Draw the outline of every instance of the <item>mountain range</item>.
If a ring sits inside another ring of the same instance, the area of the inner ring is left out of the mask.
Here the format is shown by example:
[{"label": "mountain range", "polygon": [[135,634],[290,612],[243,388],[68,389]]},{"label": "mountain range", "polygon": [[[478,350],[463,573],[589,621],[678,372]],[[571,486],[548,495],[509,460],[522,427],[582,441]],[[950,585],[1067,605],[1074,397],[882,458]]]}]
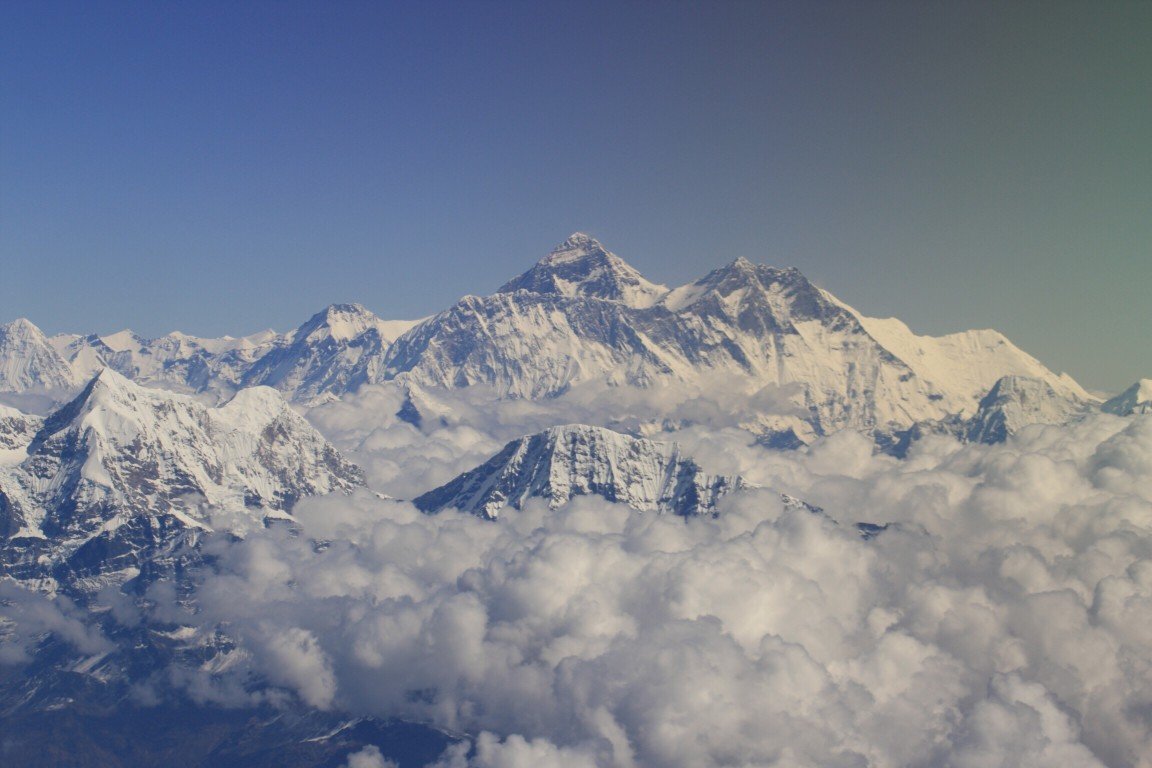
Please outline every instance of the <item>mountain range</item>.
[{"label": "mountain range", "polygon": [[338,491],[349,492],[364,484],[360,469],[346,460],[275,391],[266,387],[245,388],[225,404],[212,409],[189,397],[139,385],[106,368],[73,400],[43,420],[34,420],[16,433],[28,439],[23,448],[8,449],[0,466],[0,572],[53,593],[60,585],[73,594],[91,593],[108,584],[120,585],[138,576],[142,569],[168,565],[184,544],[194,544],[200,534],[218,531],[240,536],[276,520],[291,521],[291,509],[301,497]]},{"label": "mountain range", "polygon": [[[582,387],[631,388],[630,394],[670,389],[742,407],[742,426],[765,448],[798,448],[843,429],[866,433],[883,450],[901,457],[923,436],[942,433],[969,442],[997,443],[1032,424],[1062,424],[1098,410],[1124,417],[1152,413],[1152,380],[1143,380],[1103,404],[1066,375],[1054,373],[995,331],[977,330],[936,337],[916,335],[899,320],[868,318],[790,268],[767,267],[741,258],[673,289],[653,282],[587,235],[577,233],[490,296],[466,296],[444,311],[418,321],[385,321],[359,304],[332,304],[291,332],[208,339],[173,333],[152,340],[133,333],[47,336],[26,319],[0,326],[0,396],[19,407],[0,406],[0,582],[84,608],[112,592],[145,601],[150,587],[164,582],[184,597],[194,592],[196,572],[212,566],[208,541],[245,538],[266,527],[285,526],[290,539],[301,535],[292,511],[307,496],[357,493],[367,477],[301,414],[370,385],[390,383],[404,394],[398,416],[416,428],[451,406],[450,392],[475,388],[505,401],[530,400],[541,411]],[[498,522],[504,511],[538,503],[556,511],[577,497],[593,496],[645,513],[690,517],[722,515],[726,498],[763,491],[740,476],[711,473],[674,442],[651,438],[691,421],[671,405],[645,437],[590,424],[562,423],[513,439],[486,461],[412,500],[427,515],[458,511]],[[44,640],[26,677],[0,675],[0,717],[30,733],[55,732],[51,712],[80,700],[102,711],[101,727],[129,735],[134,725],[116,715],[147,681],[169,668],[214,669],[243,657],[223,626],[193,637],[165,627],[126,624],[93,614],[117,649],[81,660],[63,643]],[[250,713],[206,764],[227,764],[251,744],[270,750],[267,764],[292,764],[285,756],[308,753],[312,764],[337,764],[351,746],[399,729],[434,754],[451,740],[446,734],[405,723],[342,722],[334,715],[307,711],[290,717],[274,710]],[[834,521],[834,513],[782,494],[783,505]],[[24,763],[38,759],[34,743],[5,742]],[[868,541],[889,528],[883,523],[856,523],[855,532]],[[183,745],[193,742],[184,725],[166,727]],[[212,709],[195,715],[215,723]]]},{"label": "mountain range", "polygon": [[687,285],[670,289],[652,282],[590,236],[575,233],[528,270],[488,296],[466,296],[450,308],[419,321],[385,321],[358,304],[333,304],[288,334],[265,332],[240,338],[202,339],[176,333],[149,340],[127,331],[109,335],[62,335],[49,338],[24,319],[0,328],[0,393],[73,394],[104,366],[144,385],[225,400],[242,387],[270,386],[303,405],[344,396],[365,384],[387,382],[434,389],[486,386],[502,397],[538,399],[558,396],[581,383],[644,388],[676,386],[709,393],[722,384],[733,398],[774,389],[779,405],[746,426],[769,445],[796,446],[845,428],[867,432],[888,445],[917,425],[971,419],[1000,379],[1028,380],[1067,406],[1034,412],[1040,421],[1056,410],[1077,411],[1098,401],[1068,376],[1054,373],[994,330],[974,330],[937,337],[916,335],[899,320],[869,318],[814,284],[796,269],[767,267],[740,258]]}]

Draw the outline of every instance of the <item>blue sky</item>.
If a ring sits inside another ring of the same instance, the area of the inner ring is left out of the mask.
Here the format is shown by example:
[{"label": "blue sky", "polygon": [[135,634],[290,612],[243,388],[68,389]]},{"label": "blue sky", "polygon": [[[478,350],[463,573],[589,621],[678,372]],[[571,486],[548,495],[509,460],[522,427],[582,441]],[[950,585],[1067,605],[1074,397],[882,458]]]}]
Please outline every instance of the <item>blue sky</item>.
[{"label": "blue sky", "polygon": [[686,281],[738,256],[801,270],[868,314],[899,316],[922,333],[995,326],[1046,363],[1096,388],[1115,390],[1152,371],[1149,294],[1152,282],[1152,3],[496,3],[41,3],[14,1],[0,6],[0,319],[27,316],[47,331],[239,333],[294,327],[328,302],[358,300],[385,317],[415,317],[442,309],[464,293],[488,293],[576,229],[590,232],[653,279],[670,284]]}]

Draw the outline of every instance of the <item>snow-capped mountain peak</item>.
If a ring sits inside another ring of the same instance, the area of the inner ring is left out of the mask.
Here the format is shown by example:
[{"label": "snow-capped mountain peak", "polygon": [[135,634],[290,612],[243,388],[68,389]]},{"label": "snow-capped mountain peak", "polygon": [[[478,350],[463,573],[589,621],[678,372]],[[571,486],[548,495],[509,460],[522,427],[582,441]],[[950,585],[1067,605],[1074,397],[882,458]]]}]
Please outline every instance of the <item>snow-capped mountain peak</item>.
[{"label": "snow-capped mountain peak", "polygon": [[244,372],[241,385],[264,385],[290,392],[298,400],[310,401],[334,391],[350,391],[363,384],[379,381],[382,374],[384,356],[394,340],[415,325],[417,321],[384,321],[360,304],[334,304],[317,313],[294,332],[278,342]]},{"label": "snow-capped mountain peak", "polygon": [[579,424],[558,426],[512,441],[486,463],[417,498],[414,503],[427,513],[452,508],[494,520],[503,507],[521,508],[529,498],[545,498],[553,509],[563,505],[575,496],[594,495],[644,511],[693,515],[713,512],[719,496],[748,486],[740,477],[713,476],[704,473],[692,459],[682,455],[678,445],[631,437],[608,429]]},{"label": "snow-capped mountain peak", "polygon": [[78,574],[100,580],[122,580],[147,557],[171,545],[187,531],[224,530],[240,535],[263,525],[266,518],[286,518],[296,501],[303,496],[353,489],[363,483],[361,471],[347,461],[273,390],[261,386],[245,390],[221,407],[209,408],[191,397],[141,386],[108,368],[93,378],[79,396],[47,418],[28,446],[20,464],[0,466],[0,557],[13,576],[69,582]]},{"label": "snow-capped mountain peak", "polygon": [[617,301],[636,308],[651,306],[667,291],[666,287],[650,282],[621,258],[608,251],[595,239],[583,233],[573,234],[530,269],[502,286],[497,293],[509,293],[521,290],[536,293]]},{"label": "snow-capped mountain peak", "polygon": [[55,390],[66,390],[79,384],[68,364],[52,346],[40,329],[27,319],[20,318],[0,326],[0,391],[21,392],[38,389]]},{"label": "snow-capped mountain peak", "polygon": [[724,315],[757,326],[784,328],[796,321],[816,319],[833,320],[843,325],[857,325],[850,318],[851,313],[837,302],[831,300],[795,267],[779,268],[755,264],[742,256],[730,263],[714,270],[695,282],[672,290],[661,301],[661,305],[674,312],[689,310],[699,313]]},{"label": "snow-capped mountain peak", "polygon": [[999,379],[980,402],[978,410],[968,424],[966,438],[973,442],[995,443],[1004,441],[1008,436],[1031,424],[1061,424],[1086,411],[1087,403],[1056,389],[1050,381],[1029,376],[1009,375]]},{"label": "snow-capped mountain peak", "polygon": [[1152,379],[1141,379],[1120,394],[1104,403],[1101,407],[1102,411],[1124,416],[1152,413]]},{"label": "snow-capped mountain peak", "polygon": [[294,338],[298,341],[306,339],[316,341],[328,338],[344,342],[352,340],[375,326],[381,319],[361,305],[356,303],[332,304],[313,316],[297,330]]}]

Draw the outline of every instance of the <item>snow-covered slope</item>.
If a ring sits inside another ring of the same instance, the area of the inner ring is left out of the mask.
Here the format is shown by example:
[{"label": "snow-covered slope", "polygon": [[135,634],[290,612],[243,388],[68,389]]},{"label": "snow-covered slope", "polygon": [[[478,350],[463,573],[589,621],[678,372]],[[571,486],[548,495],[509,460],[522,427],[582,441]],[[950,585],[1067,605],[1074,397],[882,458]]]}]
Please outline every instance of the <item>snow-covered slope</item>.
[{"label": "snow-covered slope", "polygon": [[66,391],[78,385],[79,381],[66,361],[60,356],[37,326],[25,319],[21,318],[4,325],[0,325],[0,392],[22,392]]},{"label": "snow-covered slope", "polygon": [[694,515],[713,512],[718,497],[747,486],[741,478],[708,475],[691,459],[682,455],[677,445],[635,438],[601,428],[582,425],[565,425],[512,441],[486,463],[415,499],[415,505],[428,513],[453,508],[494,520],[505,506],[520,508],[529,498],[544,498],[555,509],[575,496],[594,495],[644,511]]},{"label": "snow-covered slope", "polygon": [[1106,412],[1124,416],[1152,413],[1152,379],[1141,379],[1120,394],[1102,404],[1101,409]]},{"label": "snow-covered slope", "polygon": [[385,322],[359,305],[332,305],[289,334],[209,341],[176,334],[148,341],[126,332],[103,337],[62,337],[54,343],[68,365],[61,366],[46,345],[29,342],[0,357],[8,378],[24,386],[29,381],[79,382],[105,364],[139,382],[184,392],[216,391],[222,397],[243,386],[270,385],[300,403],[341,396],[363,384],[396,379],[430,389],[487,385],[506,398],[547,398],[582,383],[643,387],[674,384],[714,396],[742,398],[767,391],[776,404],[745,425],[771,445],[795,445],[845,428],[870,432],[883,442],[918,423],[973,416],[983,395],[1004,375],[1037,379],[1065,398],[1092,400],[1072,379],[1053,373],[995,331],[971,331],[935,338],[916,335],[898,320],[866,318],[792,269],[778,269],[738,259],[685,286],[670,290],[649,281],[591,237],[578,232],[490,297],[467,296],[448,309],[419,323]]},{"label": "snow-covered slope", "polygon": [[1031,424],[1064,424],[1076,417],[1086,413],[1090,406],[1087,401],[1070,396],[1065,392],[1057,391],[1049,382],[1036,378],[1021,376],[1005,376],[997,381],[980,403],[977,413],[966,423],[965,438],[972,442],[994,443],[1002,442],[1010,435]]},{"label": "snow-covered slope", "polygon": [[271,350],[255,361],[239,380],[242,386],[266,385],[288,393],[294,400],[310,401],[324,394],[340,395],[354,390],[364,383],[374,383],[382,380],[384,356],[396,337],[414,325],[415,321],[384,321],[359,304],[340,304],[330,306],[315,315],[291,334],[277,341]]},{"label": "snow-covered slope", "polygon": [[0,405],[0,464],[10,463],[12,459],[20,460],[20,450],[28,445],[42,425],[43,419],[23,413],[15,408]]},{"label": "snow-covered slope", "polygon": [[266,331],[245,337],[201,338],[175,332],[153,339],[144,338],[128,329],[113,334],[84,336],[64,335],[54,337],[49,341],[69,363],[76,377],[85,382],[105,368],[110,368],[141,384],[186,393],[215,391],[227,396],[239,383],[241,378],[258,359],[269,352],[280,338],[274,331]]},{"label": "snow-covered slope", "polygon": [[1068,375],[1055,375],[1034,358],[1015,346],[1001,333],[989,329],[964,331],[937,337],[915,335],[902,321],[895,318],[870,318],[857,314],[864,328],[887,349],[939,390],[960,399],[948,404],[948,408],[959,414],[972,414],[981,395],[991,389],[1002,376],[1019,376],[1042,380],[1062,395],[1088,401],[1095,399]]},{"label": "snow-covered slope", "polygon": [[[386,376],[405,379],[426,387],[466,387],[483,383],[510,397],[537,398],[559,394],[575,384],[590,381],[645,387],[674,382],[714,389],[720,379],[735,398],[773,386],[785,393],[786,413],[765,413],[758,428],[767,435],[812,436],[849,428],[891,435],[918,422],[974,413],[981,396],[1003,375],[1027,375],[1047,382],[1055,391],[1087,399],[1075,382],[1052,373],[993,331],[966,332],[937,339],[915,336],[901,322],[870,320],[807,280],[798,270],[759,266],[741,258],[690,284],[672,290],[650,303],[654,286],[611,256],[611,270],[597,265],[609,256],[600,244],[584,235],[576,235],[532,269],[489,298],[469,296],[400,337],[388,352]],[[642,300],[622,300],[613,276],[623,274],[644,287]],[[556,254],[574,254],[561,278],[557,277]]]},{"label": "snow-covered slope", "polygon": [[634,308],[649,307],[667,292],[667,287],[650,282],[632,267],[588,235],[577,231],[529,270],[510,281],[499,289],[499,294],[521,291],[570,297],[586,297],[620,302]]},{"label": "snow-covered slope", "polygon": [[104,370],[71,402],[49,417],[29,444],[24,460],[0,469],[0,538],[5,571],[18,577],[69,582],[79,579],[122,582],[156,554],[181,542],[185,533],[222,529],[239,535],[265,524],[266,519],[287,518],[294,503],[303,496],[351,490],[363,482],[360,470],[348,462],[273,390],[261,387],[243,390],[222,407],[209,408],[186,396],[141,387],[111,370]]}]

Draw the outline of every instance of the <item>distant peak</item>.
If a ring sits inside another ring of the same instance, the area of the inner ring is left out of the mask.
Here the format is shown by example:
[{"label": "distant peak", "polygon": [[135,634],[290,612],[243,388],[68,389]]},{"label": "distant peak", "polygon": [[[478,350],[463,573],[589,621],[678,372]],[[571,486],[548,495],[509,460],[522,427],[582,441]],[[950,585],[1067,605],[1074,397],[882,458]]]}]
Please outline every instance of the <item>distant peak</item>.
[{"label": "distant peak", "polygon": [[598,260],[614,260],[623,263],[621,259],[607,251],[599,241],[584,233],[576,232],[554,248],[537,263],[542,265],[594,258]]},{"label": "distant peak", "polygon": [[1103,411],[1123,416],[1148,413],[1152,413],[1152,379],[1145,378],[1137,381],[1123,392],[1101,405]]},{"label": "distant peak", "polygon": [[578,248],[591,247],[602,248],[601,244],[593,237],[583,232],[576,231],[572,233],[569,237],[553,250],[553,252]]},{"label": "distant peak", "polygon": [[109,391],[121,391],[127,389],[136,389],[141,387],[110,367],[103,367],[95,374],[85,389],[89,393],[102,390]]},{"label": "distant peak", "polygon": [[329,305],[324,311],[327,315],[354,314],[371,314],[371,312],[359,303],[352,302],[350,303],[337,303]]},{"label": "distant peak", "polygon": [[6,324],[0,326],[0,330],[9,335],[23,338],[44,336],[42,332],[36,325],[26,318],[20,317]]},{"label": "distant peak", "polygon": [[339,341],[348,341],[358,336],[377,324],[379,320],[374,313],[358,303],[340,303],[330,305],[316,314],[297,330],[295,337],[297,341],[320,336],[327,336]]},{"label": "distant peak", "polygon": [[608,251],[595,239],[584,233],[576,232],[550,252],[530,269],[502,286],[497,293],[510,293],[522,291],[540,294],[601,299],[620,302],[633,307],[649,307],[666,292],[666,288],[648,281],[638,271],[614,254]]}]

